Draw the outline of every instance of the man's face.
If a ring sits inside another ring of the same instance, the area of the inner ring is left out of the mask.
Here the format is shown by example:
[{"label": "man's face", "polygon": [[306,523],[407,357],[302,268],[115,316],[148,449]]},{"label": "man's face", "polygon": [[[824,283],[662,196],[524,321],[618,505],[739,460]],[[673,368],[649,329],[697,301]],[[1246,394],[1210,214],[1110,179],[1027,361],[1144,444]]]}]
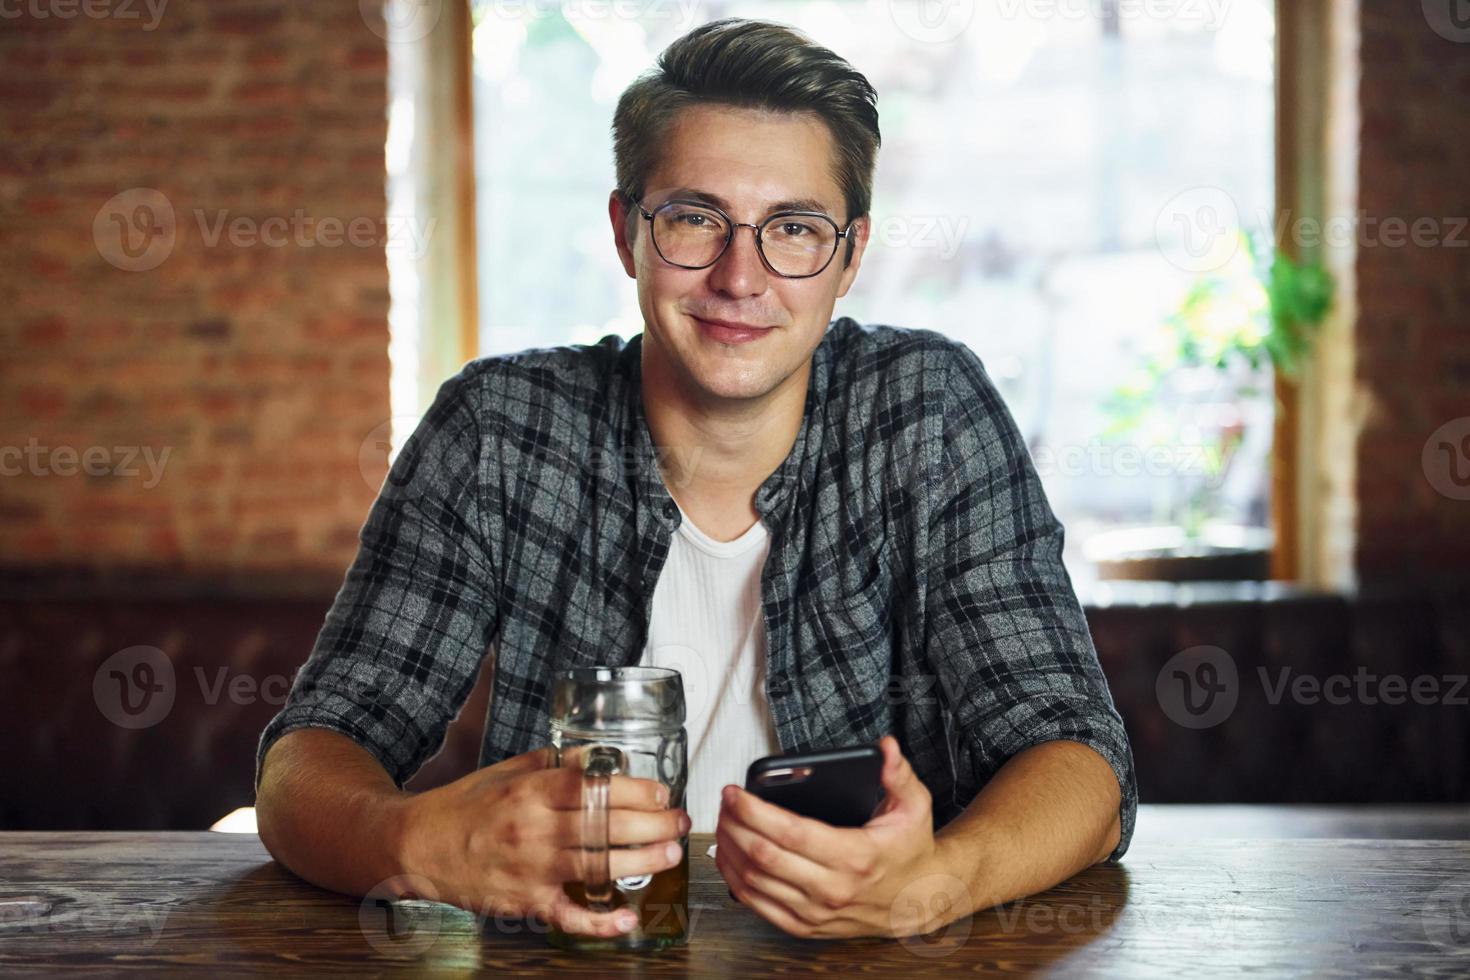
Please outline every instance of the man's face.
[{"label": "man's face", "polygon": [[[661,357],[668,367],[711,397],[726,399],[759,399],[806,367],[829,322],[836,299],[846,294],[856,276],[867,238],[867,218],[852,225],[857,244],[851,263],[844,268],[847,240],[838,238],[836,255],[820,274],[803,280],[779,277],[762,262],[751,227],[740,227],[720,259],[707,268],[690,271],[662,260],[650,239],[650,223],[637,217],[631,240],[625,235],[627,207],[616,193],[608,205],[620,255],[627,273],[636,279],[644,324],[645,357]],[[722,208],[734,222],[758,225],[783,202],[810,201],[812,206],[793,209],[821,211],[843,229],[849,220],[840,187],[833,174],[834,146],[829,129],[818,117],[695,105],[682,111],[667,134],[659,167],[647,182],[642,203],[649,212],[670,198],[701,198]],[[709,328],[708,319],[770,328],[739,344]]]}]

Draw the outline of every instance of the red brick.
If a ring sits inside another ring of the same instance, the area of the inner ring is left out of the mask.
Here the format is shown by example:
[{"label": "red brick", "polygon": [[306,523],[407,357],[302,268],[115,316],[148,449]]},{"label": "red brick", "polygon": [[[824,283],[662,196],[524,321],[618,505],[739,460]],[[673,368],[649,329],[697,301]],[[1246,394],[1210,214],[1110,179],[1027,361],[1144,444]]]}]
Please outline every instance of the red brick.
[{"label": "red brick", "polygon": [[179,560],[182,556],[182,545],[176,528],[172,526],[149,527],[145,532],[145,547],[150,555],[150,563]]},{"label": "red brick", "polygon": [[29,257],[28,268],[31,274],[44,279],[55,281],[68,278],[71,271],[71,264],[64,259],[56,256],[36,254]]},{"label": "red brick", "polygon": [[0,551],[13,555],[29,564],[40,564],[52,562],[58,555],[61,549],[61,536],[49,527],[30,527],[15,534],[12,545],[0,547]]},{"label": "red brick", "polygon": [[144,48],[128,49],[119,52],[119,60],[124,64],[130,67],[150,67],[162,65],[165,60],[165,51],[156,46]]},{"label": "red brick", "polygon": [[53,102],[61,90],[59,81],[44,79],[30,78],[14,76],[0,76],[0,102],[17,107],[23,107],[32,111],[43,108]]},{"label": "red brick", "polygon": [[64,340],[67,332],[65,321],[59,317],[52,316],[33,319],[24,324],[21,329],[21,342],[29,346],[55,346]]},{"label": "red brick", "polygon": [[271,32],[277,28],[282,27],[282,11],[269,9],[252,10],[247,8],[239,8],[215,14],[210,21],[210,30],[227,34],[263,35]]},{"label": "red brick", "polygon": [[295,527],[274,527],[261,529],[251,533],[249,539],[250,546],[254,549],[264,553],[279,552],[295,552],[299,534]]},{"label": "red brick", "polygon": [[121,86],[121,92],[134,99],[144,100],[149,103],[168,102],[197,102],[209,96],[212,86],[212,80],[203,80],[176,82],[142,80]]},{"label": "red brick", "polygon": [[54,419],[64,414],[68,405],[68,396],[65,390],[55,386],[40,386],[31,385],[22,387],[18,398],[19,408],[26,416],[36,419]]},{"label": "red brick", "polygon": [[306,101],[306,93],[301,87],[278,81],[265,81],[251,80],[238,85],[231,94],[232,98],[244,103],[278,106],[289,106],[300,105]]}]

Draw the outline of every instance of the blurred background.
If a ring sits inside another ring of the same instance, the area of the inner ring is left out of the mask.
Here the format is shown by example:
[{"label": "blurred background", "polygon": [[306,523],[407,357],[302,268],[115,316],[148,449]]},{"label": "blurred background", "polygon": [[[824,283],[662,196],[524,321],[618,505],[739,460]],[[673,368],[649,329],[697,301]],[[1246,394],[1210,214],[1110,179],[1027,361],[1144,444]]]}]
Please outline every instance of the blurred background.
[{"label": "blurred background", "polygon": [[[251,802],[255,740],[313,643],[390,461],[443,380],[473,357],[641,332],[634,287],[617,262],[605,213],[613,172],[608,130],[617,96],[672,40],[701,23],[732,14],[790,23],[850,60],[878,88],[882,132],[869,257],[837,316],[942,331],[975,349],[1010,405],[1067,534],[1067,562],[1133,742],[1145,802],[1466,802],[1470,793],[1470,193],[1470,16],[1457,0],[1395,5],[1362,0],[851,0],[720,3],[691,0],[92,0],[16,0],[0,15],[0,728],[10,746],[0,828],[196,828]],[[410,785],[425,788],[473,768],[488,705],[488,668],[435,759]]]}]

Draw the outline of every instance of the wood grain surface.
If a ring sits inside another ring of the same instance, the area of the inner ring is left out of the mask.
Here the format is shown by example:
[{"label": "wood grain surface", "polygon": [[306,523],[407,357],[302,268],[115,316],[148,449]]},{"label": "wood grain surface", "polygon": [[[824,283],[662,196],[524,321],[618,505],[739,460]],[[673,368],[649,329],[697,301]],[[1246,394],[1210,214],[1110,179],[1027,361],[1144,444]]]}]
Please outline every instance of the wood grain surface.
[{"label": "wood grain surface", "polygon": [[[207,833],[0,832],[0,975],[206,972],[215,976],[267,971],[280,974],[436,972],[572,976],[935,976],[1002,972],[1127,975],[1470,975],[1470,842],[1460,839],[1402,839],[1373,832],[1439,828],[1462,839],[1470,821],[1467,808],[1392,808],[1377,822],[1371,808],[1341,808],[1339,823],[1359,836],[1332,838],[1333,810],[1262,807],[1240,821],[1260,836],[1220,836],[1228,809],[1144,807],[1133,846],[1121,864],[1094,867],[1051,891],[961,920],[932,935],[901,940],[806,941],[789,937],[730,899],[707,851],[709,834],[691,838],[691,939],[687,946],[652,954],[568,954],[551,949],[535,921],[486,918],[433,902],[367,902],[310,886],[274,863],[255,835]],[[1209,830],[1191,838],[1191,823]]]}]

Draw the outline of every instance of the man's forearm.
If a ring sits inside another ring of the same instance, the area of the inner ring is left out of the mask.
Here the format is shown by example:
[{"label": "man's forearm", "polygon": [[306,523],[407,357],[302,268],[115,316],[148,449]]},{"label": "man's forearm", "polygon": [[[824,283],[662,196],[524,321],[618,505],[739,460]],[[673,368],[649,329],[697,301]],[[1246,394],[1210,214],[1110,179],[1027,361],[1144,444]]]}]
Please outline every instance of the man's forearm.
[{"label": "man's forearm", "polygon": [[259,836],[273,857],[300,877],[323,888],[357,896],[366,895],[382,883],[402,873],[400,863],[403,803],[409,796],[398,789],[374,757],[351,739],[329,730],[308,728],[291,731],[272,744],[265,761],[256,805]]},{"label": "man's forearm", "polygon": [[1003,766],[963,812],[935,835],[943,869],[964,879],[971,907],[956,910],[956,917],[1039,892],[1106,858],[1118,844],[1121,832],[1119,817],[1120,788],[1111,767],[1096,751],[1075,741],[1050,741],[1020,752]]}]

